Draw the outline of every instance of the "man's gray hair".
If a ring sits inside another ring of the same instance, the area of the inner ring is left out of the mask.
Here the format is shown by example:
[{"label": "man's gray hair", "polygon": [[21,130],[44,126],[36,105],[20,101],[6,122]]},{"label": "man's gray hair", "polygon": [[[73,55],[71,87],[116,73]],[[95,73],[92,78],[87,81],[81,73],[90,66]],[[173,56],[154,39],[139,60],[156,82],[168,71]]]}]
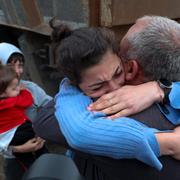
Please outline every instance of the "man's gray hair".
[{"label": "man's gray hair", "polygon": [[128,49],[124,55],[126,60],[135,59],[139,64],[143,68],[145,75],[153,80],[164,79],[171,81],[180,81],[180,25],[176,22],[165,17],[155,16],[145,16],[137,20],[142,21],[146,24],[145,25],[141,32],[136,33],[132,33],[132,35],[127,39],[128,43]]}]

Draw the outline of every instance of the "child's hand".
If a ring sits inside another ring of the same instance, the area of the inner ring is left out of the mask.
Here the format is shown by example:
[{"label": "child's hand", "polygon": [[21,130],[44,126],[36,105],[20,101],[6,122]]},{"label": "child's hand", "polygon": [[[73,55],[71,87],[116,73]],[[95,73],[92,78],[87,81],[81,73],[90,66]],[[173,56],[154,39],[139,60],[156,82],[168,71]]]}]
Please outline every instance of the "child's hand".
[{"label": "child's hand", "polygon": [[20,88],[20,90],[25,90],[26,89],[25,85],[21,83],[19,86]]},{"label": "child's hand", "polygon": [[23,153],[32,152],[36,151],[42,148],[45,142],[46,141],[39,137],[35,137],[37,138],[33,138],[29,140],[25,143],[21,145],[15,146],[13,146],[13,152]]}]

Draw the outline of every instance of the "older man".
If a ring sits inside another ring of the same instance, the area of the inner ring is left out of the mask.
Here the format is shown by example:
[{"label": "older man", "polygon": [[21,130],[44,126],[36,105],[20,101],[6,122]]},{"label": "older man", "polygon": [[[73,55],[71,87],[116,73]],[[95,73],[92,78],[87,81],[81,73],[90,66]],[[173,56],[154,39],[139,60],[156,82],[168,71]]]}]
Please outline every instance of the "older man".
[{"label": "older man", "polygon": [[[149,47],[153,48],[155,43],[158,41],[157,34],[159,38],[158,30],[164,31],[163,38],[166,38],[165,34],[169,34],[171,37],[169,40],[173,42],[175,46],[177,41],[172,41],[177,38],[172,38],[179,32],[170,31],[170,28],[166,29],[166,27],[170,27],[173,25],[179,30],[179,26],[175,23],[170,21],[170,20],[159,17],[147,17],[139,20],[137,22],[128,32],[125,37],[122,41],[121,46],[123,47],[121,51],[121,55],[125,61],[126,75],[126,80],[132,84],[136,85],[142,83],[152,80],[160,79],[168,76],[164,76],[164,71],[160,71],[161,68],[157,70],[159,74],[155,76],[142,65],[147,65],[145,62],[141,61],[140,62],[137,60],[144,60],[141,55],[134,53],[137,51],[140,53],[144,47]],[[159,173],[152,169],[137,161],[133,160],[115,160],[104,158],[87,155],[84,159],[84,163],[86,163],[88,168],[86,170],[84,165],[84,174],[91,179],[118,179],[122,178],[127,179],[138,178],[147,179],[146,175],[152,175],[151,179],[168,178],[166,173]],[[173,125],[164,119],[164,118],[159,112],[156,106],[152,106],[151,108],[137,116],[134,118],[141,120],[148,125],[158,128],[165,129],[170,129]],[[81,118],[81,114],[76,114],[76,109],[74,109],[74,112],[69,113],[72,109],[68,108],[67,113],[68,111],[67,117],[64,111],[62,117],[57,116],[58,120],[61,125],[63,119],[66,121],[70,120],[72,123],[74,118]],[[164,162],[169,161],[166,163],[168,167],[167,167],[164,172],[173,173],[174,179],[180,177],[180,175],[175,176],[175,171],[170,171],[169,167],[173,166],[180,167],[179,162],[167,157]],[[78,103],[81,99],[81,96],[79,101],[75,102],[78,98],[68,97],[64,99],[63,104],[61,101],[61,106],[63,106],[63,110],[65,110],[66,102],[71,100],[79,105]],[[178,69],[172,68],[168,66],[170,72],[172,76],[169,77],[168,80],[176,80],[175,72],[179,72]],[[143,35],[150,35],[145,38],[149,39],[151,35],[157,37],[150,41],[152,43],[148,44],[144,41],[141,41],[141,37],[144,38]],[[70,142],[69,138],[73,137],[72,133],[75,131],[68,129],[63,131],[65,136]],[[149,115],[155,115],[151,117],[156,123],[153,125],[147,122],[152,122],[147,120]],[[163,108],[161,107],[162,112],[166,115],[167,110],[171,112],[170,106],[166,107],[164,112],[164,105]],[[164,59],[166,63],[169,62],[169,53],[167,57],[163,57],[163,52],[160,57]],[[148,64],[150,71],[154,66],[154,61]],[[164,47],[167,48],[167,46],[164,46],[159,42],[157,49],[160,47],[160,49]],[[151,61],[151,54],[150,54],[145,57]],[[60,97],[64,93],[68,93],[68,87],[65,92],[60,93]],[[91,134],[85,143],[90,142]],[[98,141],[93,144],[95,148],[99,143]],[[149,34],[145,31],[149,31],[154,30],[154,35],[151,31]],[[168,45],[167,41],[163,41],[164,45]],[[80,146],[74,148],[81,150],[81,144]],[[179,123],[173,119],[174,124]],[[68,132],[71,132],[71,136],[68,135]],[[88,144],[87,147],[87,152],[92,152],[88,150]],[[88,172],[90,172],[91,176],[88,176]],[[83,157],[82,152],[79,156]],[[132,41],[134,43],[132,47],[131,45]],[[140,46],[142,42],[146,43]],[[83,145],[83,151],[86,151]],[[153,29],[155,25],[157,29]],[[58,98],[56,103],[59,103]],[[147,48],[150,52],[152,50]],[[138,170],[134,171],[136,167]],[[137,48],[140,48],[139,52]],[[57,111],[61,111],[58,108]],[[109,136],[112,134],[109,132]],[[125,55],[127,52],[128,56]],[[165,125],[163,128],[162,124]],[[104,138],[104,143],[106,140]],[[74,116],[70,115],[74,114]],[[87,132],[86,138],[88,134]],[[127,172],[131,171],[131,173]],[[92,174],[94,175],[92,178]],[[167,52],[170,53],[171,51]]]}]

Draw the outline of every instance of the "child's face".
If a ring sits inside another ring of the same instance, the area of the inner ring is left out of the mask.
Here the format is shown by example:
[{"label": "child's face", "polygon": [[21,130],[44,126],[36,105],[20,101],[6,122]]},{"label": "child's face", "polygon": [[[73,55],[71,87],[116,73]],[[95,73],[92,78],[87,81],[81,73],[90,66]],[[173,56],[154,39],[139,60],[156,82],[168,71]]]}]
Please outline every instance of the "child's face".
[{"label": "child's face", "polygon": [[7,65],[11,65],[14,69],[18,76],[20,78],[23,72],[23,66],[24,64],[19,61],[16,62],[12,62]]},{"label": "child's face", "polygon": [[19,80],[16,78],[13,80],[12,81],[9,85],[6,90],[3,94],[3,97],[7,98],[8,97],[15,97],[20,93],[20,89]]}]

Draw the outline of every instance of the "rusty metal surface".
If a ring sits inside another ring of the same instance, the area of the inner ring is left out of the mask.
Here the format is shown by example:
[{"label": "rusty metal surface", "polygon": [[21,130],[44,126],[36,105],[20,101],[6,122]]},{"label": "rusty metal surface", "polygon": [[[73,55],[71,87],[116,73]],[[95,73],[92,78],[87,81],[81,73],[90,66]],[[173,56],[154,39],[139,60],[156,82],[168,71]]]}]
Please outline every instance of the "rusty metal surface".
[{"label": "rusty metal surface", "polygon": [[55,95],[56,94],[58,90],[59,80],[55,81],[57,80],[53,77],[54,70],[50,65],[49,48],[50,42],[50,38],[48,37],[40,36],[36,34],[25,33],[18,38],[18,42],[20,47],[24,54],[25,58],[25,67],[26,77],[24,78],[28,79],[28,78],[32,80],[39,85],[44,89],[51,95]]},{"label": "rusty metal surface", "polygon": [[0,4],[1,8],[3,11],[6,22],[10,24],[19,24],[17,14],[14,8],[13,7],[12,1],[10,0],[0,0]]},{"label": "rusty metal surface", "polygon": [[26,0],[21,0],[22,6],[27,17],[29,25],[28,23],[28,25],[33,28],[34,27],[38,26],[43,23],[43,18],[39,10],[39,8],[36,0],[30,0],[32,1]]},{"label": "rusty metal surface", "polygon": [[89,25],[92,26],[99,26],[100,22],[100,1],[95,0],[91,0],[90,2],[89,0]]},{"label": "rusty metal surface", "polygon": [[180,13],[179,9],[180,5],[180,1],[178,0],[128,0],[130,1],[124,0],[101,0],[101,25],[110,26],[125,25],[134,23],[135,20],[140,17],[147,14],[154,15],[166,16],[173,19],[178,18],[180,17]]},{"label": "rusty metal surface", "polygon": [[52,30],[47,24],[43,24],[35,28],[31,28],[24,26],[18,26],[20,25],[6,23],[2,21],[0,21],[0,27],[4,27],[11,28],[13,30],[21,32],[29,32],[38,34],[46,36],[50,36]]},{"label": "rusty metal surface", "polygon": [[28,26],[28,22],[26,18],[24,10],[22,6],[21,1],[17,0],[0,0],[1,7],[5,15],[6,21],[6,23],[11,24],[16,24],[22,26]]},{"label": "rusty metal surface", "polygon": [[[34,28],[33,29],[25,26],[22,26],[13,24],[5,23],[4,21],[0,21],[0,28],[2,27],[13,28],[11,29],[16,31],[23,32],[29,32],[38,34],[48,36],[50,36],[52,29],[46,24],[41,24],[41,25]],[[1,39],[0,41],[2,41]]]},{"label": "rusty metal surface", "polygon": [[45,0],[47,1],[41,0],[0,0],[0,24],[4,24],[23,29],[27,28],[27,30],[36,31],[34,32],[41,33],[47,35],[51,34],[51,29],[49,28],[48,23],[51,18],[55,16],[72,27],[75,28],[81,27],[90,25],[89,24],[89,0],[53,0]]},{"label": "rusty metal surface", "polygon": [[120,40],[134,21],[138,17],[148,13],[154,13],[167,16],[173,18],[180,18],[180,13],[179,8],[180,4],[180,0],[158,0],[160,1],[152,0],[109,0],[36,0],[0,0],[0,42],[4,41],[15,44],[21,48],[24,53],[27,62],[26,67],[27,75],[26,77],[37,83],[45,89],[49,93],[53,95],[57,88],[57,78],[59,78],[55,69],[56,63],[53,56],[52,49],[53,44],[49,45],[50,41],[51,28],[49,27],[48,22],[53,16],[57,16],[57,18],[68,25],[72,28],[77,28],[87,26],[97,26],[104,25],[110,27],[116,34]]},{"label": "rusty metal surface", "polygon": [[81,23],[85,22],[85,18],[87,11],[83,11],[86,10],[83,6],[82,0],[54,0],[53,3],[53,9],[54,15],[55,15],[61,19],[64,20],[68,21],[81,22]]}]

